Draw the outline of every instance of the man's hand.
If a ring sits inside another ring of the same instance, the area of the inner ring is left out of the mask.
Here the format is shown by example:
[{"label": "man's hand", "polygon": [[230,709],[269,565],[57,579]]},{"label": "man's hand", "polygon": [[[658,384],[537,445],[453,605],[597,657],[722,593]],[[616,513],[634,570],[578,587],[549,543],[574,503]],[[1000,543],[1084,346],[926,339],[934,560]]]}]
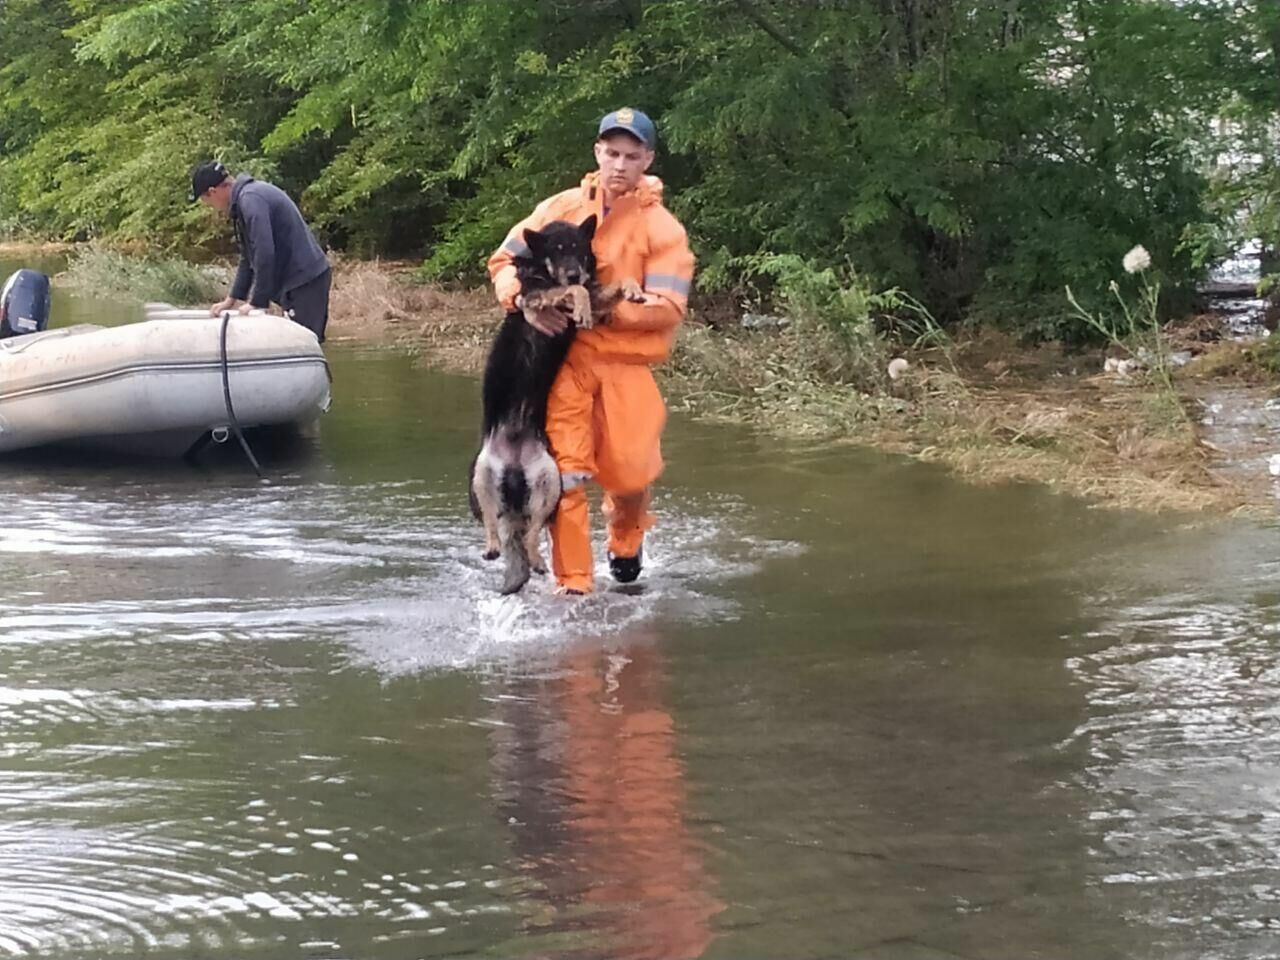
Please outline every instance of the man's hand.
[{"label": "man's hand", "polygon": [[212,305],[209,310],[210,316],[216,317],[225,311],[235,309],[240,302],[236,298],[229,297]]},{"label": "man's hand", "polygon": [[526,306],[522,296],[517,296],[516,305],[522,312],[526,321],[537,330],[547,336],[554,336],[563,332],[567,327],[570,321],[568,317],[556,308],[541,306]]}]

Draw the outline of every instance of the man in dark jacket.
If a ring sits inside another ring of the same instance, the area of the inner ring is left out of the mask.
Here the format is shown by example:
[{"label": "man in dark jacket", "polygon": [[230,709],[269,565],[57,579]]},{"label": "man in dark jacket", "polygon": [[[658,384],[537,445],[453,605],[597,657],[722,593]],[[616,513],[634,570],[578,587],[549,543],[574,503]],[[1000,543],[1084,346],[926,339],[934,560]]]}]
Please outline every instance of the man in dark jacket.
[{"label": "man in dark jacket", "polygon": [[190,200],[199,202],[231,217],[240,250],[239,267],[228,297],[212,306],[209,312],[215,316],[226,310],[238,308],[243,314],[255,309],[267,309],[272,302],[278,303],[288,316],[313,332],[322,343],[328,318],[331,270],[326,256],[291,199],[281,189],[243,174],[233,178],[221,162],[200,163],[192,172]]}]

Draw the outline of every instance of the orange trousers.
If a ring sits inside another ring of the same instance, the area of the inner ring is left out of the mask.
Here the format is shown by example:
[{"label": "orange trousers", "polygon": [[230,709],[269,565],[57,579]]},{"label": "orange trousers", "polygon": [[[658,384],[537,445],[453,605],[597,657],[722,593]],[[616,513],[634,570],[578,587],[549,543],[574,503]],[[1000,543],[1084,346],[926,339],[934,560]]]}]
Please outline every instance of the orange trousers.
[{"label": "orange trousers", "polygon": [[[605,493],[603,506],[608,527],[610,552],[620,556],[635,556],[653,519],[649,511],[649,486],[663,471],[660,442],[667,411],[648,365],[602,361],[591,349],[574,344],[552,387],[548,399],[547,432],[560,473],[569,482],[576,476],[594,477]],[[588,592],[593,588],[593,568],[588,497],[584,484],[565,491],[551,529],[553,570],[560,587]]]}]

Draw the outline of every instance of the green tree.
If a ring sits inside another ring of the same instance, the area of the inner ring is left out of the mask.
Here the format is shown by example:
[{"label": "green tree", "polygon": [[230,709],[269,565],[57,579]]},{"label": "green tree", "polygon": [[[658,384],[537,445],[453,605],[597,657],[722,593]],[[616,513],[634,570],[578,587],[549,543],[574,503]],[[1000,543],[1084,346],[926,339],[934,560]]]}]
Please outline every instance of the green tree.
[{"label": "green tree", "polygon": [[[330,243],[360,254],[421,252],[432,276],[474,277],[510,222],[590,167],[591,125],[604,110],[629,102],[656,115],[663,135],[659,170],[699,252],[703,289],[732,289],[766,256],[791,255],[911,293],[943,319],[990,318],[1039,335],[1074,335],[1080,328],[1066,308],[1061,289],[1105,293],[1113,264],[1136,242],[1151,250],[1173,306],[1235,231],[1262,230],[1275,242],[1276,179],[1271,162],[1280,74],[1280,0],[587,0],[25,0],[0,4],[0,225],[68,237],[113,236],[189,246],[226,233],[203,211],[185,205],[185,170],[204,155],[273,179],[294,194]],[[1224,174],[1212,162],[1224,146],[1260,159]]]}]

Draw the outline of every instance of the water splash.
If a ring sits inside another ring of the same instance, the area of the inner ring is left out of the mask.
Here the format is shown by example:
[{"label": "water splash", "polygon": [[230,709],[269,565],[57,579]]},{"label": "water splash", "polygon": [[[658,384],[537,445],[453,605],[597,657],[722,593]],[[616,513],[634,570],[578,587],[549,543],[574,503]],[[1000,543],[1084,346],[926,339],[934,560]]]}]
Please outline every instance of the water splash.
[{"label": "water splash", "polygon": [[[309,750],[308,737],[325,718],[294,716],[317,708],[304,678],[337,673],[374,681],[373,694],[354,698],[345,709],[377,710],[377,684],[478,672],[558,654],[578,644],[607,644],[639,624],[733,618],[737,611],[717,588],[798,547],[749,536],[753,518],[735,499],[661,502],[661,524],[647,544],[644,584],[638,593],[607,589],[575,602],[553,595],[545,579],[510,599],[497,596],[498,572],[479,558],[481,531],[459,513],[458,498],[427,483],[292,483],[213,490],[180,477],[149,483],[52,485],[16,479],[0,538],[7,574],[0,582],[0,752],[6,771],[0,787],[0,957],[237,955],[271,942],[318,957],[346,956],[335,922],[378,924],[380,941],[463,935],[471,924],[515,910],[517,881],[490,865],[472,872],[443,871],[418,859],[441,843],[430,816],[407,816],[392,829],[365,820],[368,791],[424,806],[428,796],[412,797],[397,738],[366,735],[363,753],[397,752],[396,762],[351,773],[344,760]],[[466,817],[457,813],[439,819],[465,835]]]}]

